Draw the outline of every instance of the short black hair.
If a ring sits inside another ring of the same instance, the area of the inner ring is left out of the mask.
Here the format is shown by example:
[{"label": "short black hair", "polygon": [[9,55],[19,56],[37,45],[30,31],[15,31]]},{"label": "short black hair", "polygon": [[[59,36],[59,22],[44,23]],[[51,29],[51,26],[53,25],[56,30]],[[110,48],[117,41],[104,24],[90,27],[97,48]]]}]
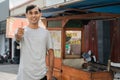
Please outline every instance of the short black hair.
[{"label": "short black hair", "polygon": [[[30,10],[31,10],[36,7],[37,7],[37,5],[35,5],[31,4],[33,5],[28,5],[26,8],[26,13]],[[39,11],[40,13],[41,11],[41,10],[38,6]]]}]

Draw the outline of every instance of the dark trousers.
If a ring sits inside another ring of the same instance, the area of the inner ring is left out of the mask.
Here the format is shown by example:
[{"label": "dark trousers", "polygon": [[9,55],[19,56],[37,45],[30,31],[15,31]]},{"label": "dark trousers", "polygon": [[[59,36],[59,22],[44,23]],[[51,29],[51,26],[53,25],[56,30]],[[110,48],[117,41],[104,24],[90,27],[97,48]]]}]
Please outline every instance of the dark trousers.
[{"label": "dark trousers", "polygon": [[41,79],[39,80],[47,80],[47,76],[46,76]]}]

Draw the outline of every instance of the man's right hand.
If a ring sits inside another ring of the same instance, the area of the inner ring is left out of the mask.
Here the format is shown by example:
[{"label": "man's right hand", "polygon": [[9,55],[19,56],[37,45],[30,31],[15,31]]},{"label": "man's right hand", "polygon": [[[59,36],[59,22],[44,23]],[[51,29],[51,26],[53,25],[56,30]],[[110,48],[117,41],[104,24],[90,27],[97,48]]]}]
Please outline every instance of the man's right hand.
[{"label": "man's right hand", "polygon": [[20,41],[22,38],[24,34],[24,28],[18,28],[17,34],[15,36],[17,41]]}]

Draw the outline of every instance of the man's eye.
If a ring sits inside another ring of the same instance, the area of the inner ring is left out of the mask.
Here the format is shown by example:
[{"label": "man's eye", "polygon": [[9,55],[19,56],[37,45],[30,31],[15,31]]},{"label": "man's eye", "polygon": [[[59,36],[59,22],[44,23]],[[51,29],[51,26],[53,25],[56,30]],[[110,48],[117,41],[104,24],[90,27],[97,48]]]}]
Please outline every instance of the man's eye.
[{"label": "man's eye", "polygon": [[32,12],[29,12],[30,15],[32,15]]}]

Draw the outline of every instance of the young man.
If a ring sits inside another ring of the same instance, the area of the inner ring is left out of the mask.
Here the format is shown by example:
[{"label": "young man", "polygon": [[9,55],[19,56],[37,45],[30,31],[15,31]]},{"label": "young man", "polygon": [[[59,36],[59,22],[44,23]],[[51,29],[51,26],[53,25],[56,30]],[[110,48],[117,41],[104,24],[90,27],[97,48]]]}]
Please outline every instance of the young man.
[{"label": "young man", "polygon": [[[17,79],[18,80],[52,80],[53,64],[54,55],[53,52],[53,46],[51,37],[49,31],[40,27],[39,27],[38,23],[41,16],[42,15],[41,12],[40,8],[35,5],[30,5],[26,7],[26,16],[29,22],[28,26],[27,26],[23,29],[24,28],[19,28],[16,34],[15,35],[16,41],[20,43],[21,48],[20,51],[21,49],[20,56],[20,62],[18,74]],[[47,70],[45,58],[47,52],[50,57],[49,58],[49,66],[51,66],[47,69],[49,70]],[[48,73],[47,79],[46,78],[46,73]]]}]

